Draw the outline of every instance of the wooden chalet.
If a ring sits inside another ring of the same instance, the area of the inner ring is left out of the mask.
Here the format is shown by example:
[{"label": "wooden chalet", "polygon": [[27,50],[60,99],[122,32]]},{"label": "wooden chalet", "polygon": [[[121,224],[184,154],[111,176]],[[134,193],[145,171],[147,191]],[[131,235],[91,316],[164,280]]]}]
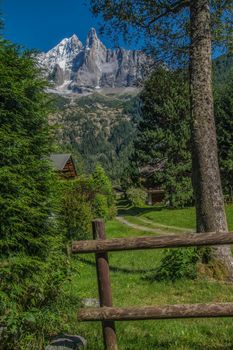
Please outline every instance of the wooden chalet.
[{"label": "wooden chalet", "polygon": [[146,203],[149,205],[154,205],[158,203],[162,203],[164,199],[165,195],[165,191],[162,189],[158,189],[160,188],[155,189],[149,188],[151,189],[147,189],[147,199]]},{"label": "wooden chalet", "polygon": [[74,178],[78,175],[77,174],[74,162],[72,158],[71,154],[51,154],[50,157],[50,159],[54,167],[60,174],[63,178],[70,179]]}]

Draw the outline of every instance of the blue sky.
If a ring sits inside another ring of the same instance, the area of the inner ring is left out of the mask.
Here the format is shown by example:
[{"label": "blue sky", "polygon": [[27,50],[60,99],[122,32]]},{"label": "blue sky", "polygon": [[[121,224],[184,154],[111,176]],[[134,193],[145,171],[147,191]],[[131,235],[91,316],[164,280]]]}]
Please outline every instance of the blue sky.
[{"label": "blue sky", "polygon": [[[22,45],[26,48],[33,49],[38,49],[42,51],[47,51],[53,47],[64,38],[76,34],[84,44],[88,32],[91,27],[95,27],[98,31],[99,19],[94,18],[89,10],[86,0],[0,0],[0,8],[4,21],[4,34],[5,38]],[[129,46],[121,40],[119,40],[120,46],[133,49],[143,46],[143,42]],[[112,47],[112,42],[111,38],[98,36],[107,47]],[[218,49],[214,56],[218,56],[221,52]]]},{"label": "blue sky", "polygon": [[[65,37],[68,37],[75,33],[83,43],[85,42],[88,31],[92,27],[98,28],[99,20],[93,17],[88,8],[84,3],[84,0],[0,0],[0,12],[2,13],[4,21],[4,34],[5,38],[31,49],[33,48],[46,51],[53,47],[61,40]],[[105,37],[100,37],[105,44],[110,47],[112,43]],[[122,46],[127,46],[123,44]]]}]

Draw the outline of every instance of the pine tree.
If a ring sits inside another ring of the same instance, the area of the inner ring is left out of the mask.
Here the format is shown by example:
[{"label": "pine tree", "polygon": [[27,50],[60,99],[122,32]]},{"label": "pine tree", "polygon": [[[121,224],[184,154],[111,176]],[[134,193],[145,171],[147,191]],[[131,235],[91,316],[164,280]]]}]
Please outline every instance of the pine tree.
[{"label": "pine tree", "polygon": [[215,92],[215,114],[217,133],[217,137],[219,149],[220,169],[223,187],[224,192],[226,199],[232,202],[233,200],[233,70],[229,75],[227,81],[216,87]]},{"label": "pine tree", "polygon": [[141,120],[139,124],[137,137],[134,145],[135,149],[133,160],[139,168],[147,167],[149,166],[151,170],[145,184],[147,187],[161,186],[165,189],[166,195],[165,199],[171,207],[191,204],[193,199],[191,179],[191,165],[190,132],[189,97],[188,85],[182,74],[167,71],[163,69],[157,69],[145,84],[143,91],[140,95],[141,106]]},{"label": "pine tree", "polygon": [[[30,54],[26,52],[22,53],[20,48],[8,42],[1,40],[0,45],[0,264],[1,268],[0,277],[0,306],[1,322],[6,328],[6,338],[7,349],[21,348],[17,341],[22,336],[21,332],[28,332],[30,327],[27,322],[27,318],[32,308],[34,314],[49,303],[58,292],[58,286],[65,271],[65,265],[60,268],[60,264],[63,258],[60,248],[61,238],[54,228],[53,207],[53,187],[55,179],[48,160],[51,144],[50,133],[48,124],[49,100],[45,92],[46,82],[40,78],[38,69]],[[30,325],[35,327],[36,319],[32,318]]]}]

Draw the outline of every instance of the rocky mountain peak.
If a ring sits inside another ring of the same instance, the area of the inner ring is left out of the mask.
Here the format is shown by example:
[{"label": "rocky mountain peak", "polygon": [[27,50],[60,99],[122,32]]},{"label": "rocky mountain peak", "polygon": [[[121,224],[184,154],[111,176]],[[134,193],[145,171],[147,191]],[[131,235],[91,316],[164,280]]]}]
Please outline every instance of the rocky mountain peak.
[{"label": "rocky mountain peak", "polygon": [[61,93],[76,92],[80,93],[93,91],[97,88],[111,88],[132,87],[137,85],[137,81],[143,79],[145,72],[145,68],[148,63],[148,57],[143,53],[139,51],[121,49],[119,55],[119,49],[107,49],[98,37],[95,29],[91,27],[84,46],[75,33],[70,38],[64,38],[60,43],[46,53],[41,53],[38,58],[39,64],[47,73],[49,79],[54,81],[56,92]]},{"label": "rocky mountain peak", "polygon": [[99,39],[96,32],[95,28],[91,28],[88,33],[87,38],[86,45],[90,47],[91,46],[92,46],[94,42],[99,41]]},{"label": "rocky mountain peak", "polygon": [[82,48],[83,46],[82,42],[80,41],[76,34],[73,34],[68,40],[72,46],[76,46],[77,47]]},{"label": "rocky mountain peak", "polygon": [[99,38],[98,37],[95,28],[91,28],[88,34],[86,42],[86,48],[87,50],[90,49],[104,50],[105,52],[106,48]]}]

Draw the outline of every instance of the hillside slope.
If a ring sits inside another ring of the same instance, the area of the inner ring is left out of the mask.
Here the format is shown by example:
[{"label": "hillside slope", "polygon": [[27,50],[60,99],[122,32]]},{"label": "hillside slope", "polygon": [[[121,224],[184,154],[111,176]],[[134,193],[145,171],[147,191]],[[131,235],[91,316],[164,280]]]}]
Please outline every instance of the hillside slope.
[{"label": "hillside slope", "polygon": [[128,160],[132,150],[132,142],[135,136],[136,128],[136,124],[138,117],[138,106],[137,95],[133,92],[120,94],[118,90],[118,94],[104,94],[96,93],[86,96],[74,97],[70,100],[68,98],[56,96],[56,102],[59,107],[59,111],[50,118],[50,123],[56,126],[56,133],[58,142],[62,148],[71,150],[74,155],[81,157],[84,165],[84,170],[91,171],[97,162],[101,163],[113,180],[117,181],[121,176],[128,164]]}]

